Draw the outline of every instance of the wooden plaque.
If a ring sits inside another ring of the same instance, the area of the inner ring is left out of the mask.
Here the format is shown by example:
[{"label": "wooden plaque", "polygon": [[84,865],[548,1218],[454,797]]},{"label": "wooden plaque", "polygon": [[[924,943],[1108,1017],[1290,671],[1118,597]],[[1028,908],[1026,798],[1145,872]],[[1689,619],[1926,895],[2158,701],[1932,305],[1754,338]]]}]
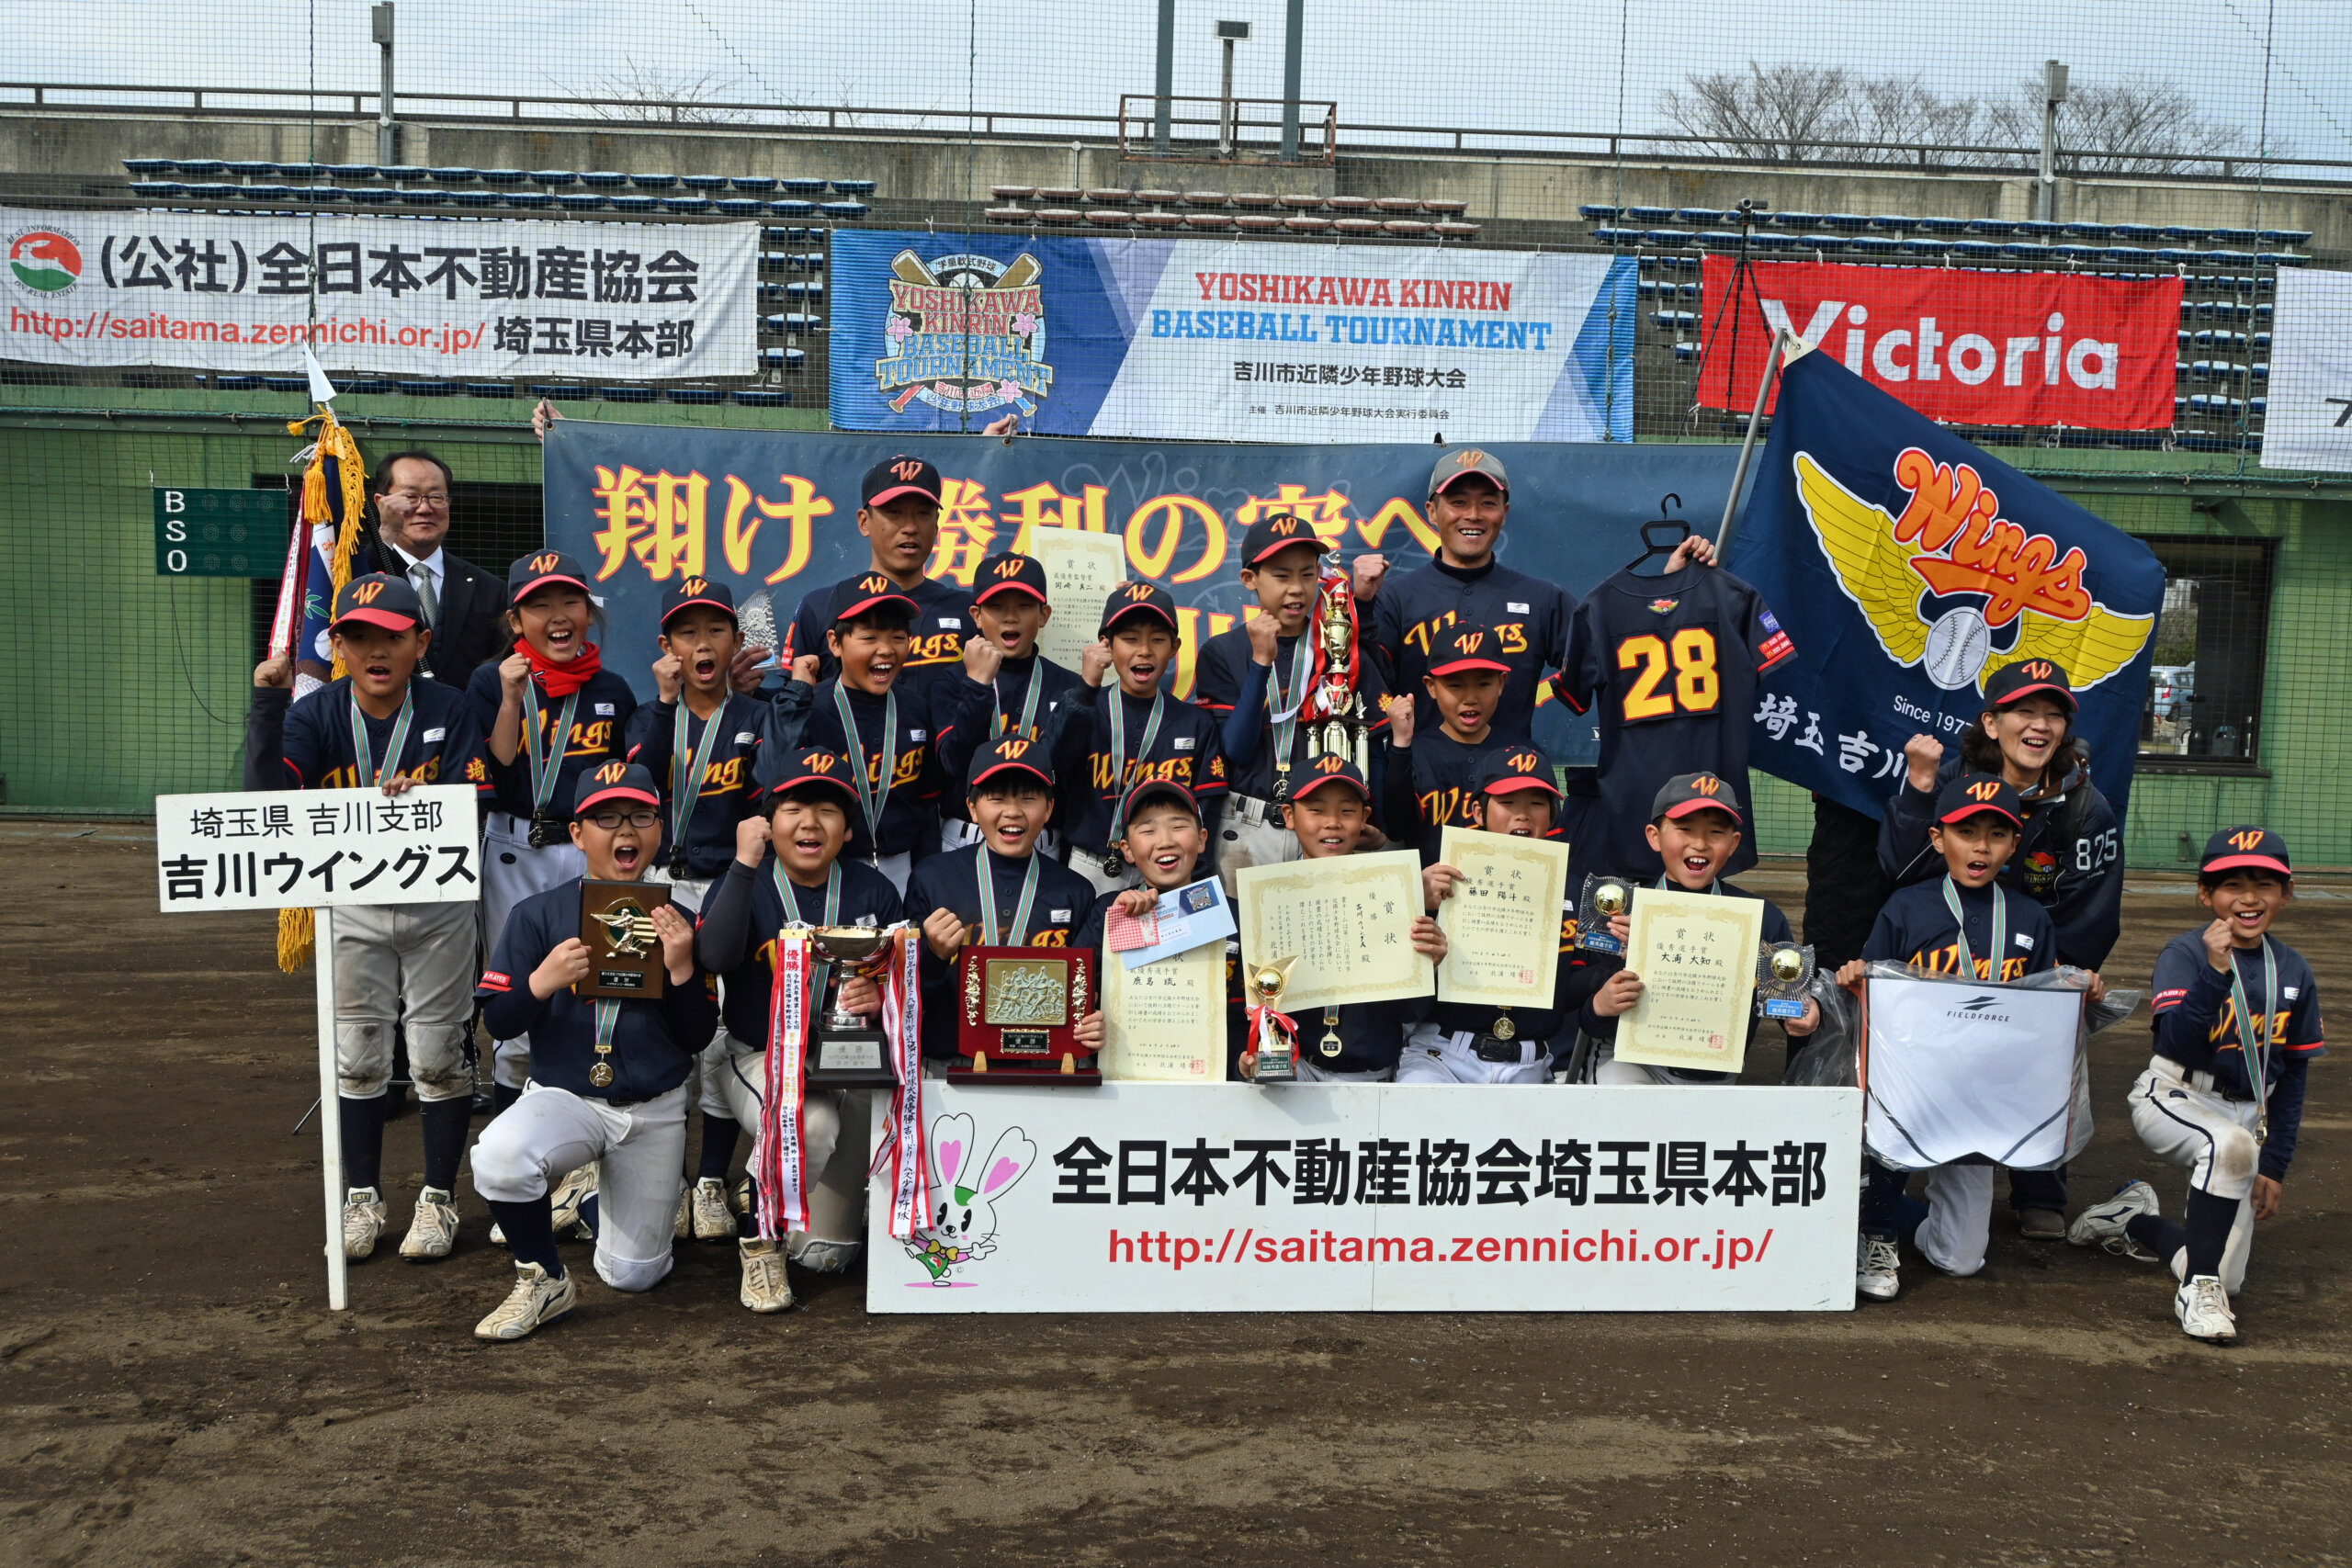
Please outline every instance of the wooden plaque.
[{"label": "wooden plaque", "polygon": [[1099,1083],[1102,1076],[1091,1054],[1076,1042],[1076,1024],[1094,1007],[1096,952],[1083,948],[967,945],[960,954],[956,997],[958,1053],[968,1061],[949,1071],[958,1080]]},{"label": "wooden plaque", "polygon": [[581,936],[591,955],[591,972],[573,987],[577,995],[589,998],[659,1000],[663,995],[667,969],[660,939],[651,922],[652,910],[672,901],[668,885],[582,879]]}]

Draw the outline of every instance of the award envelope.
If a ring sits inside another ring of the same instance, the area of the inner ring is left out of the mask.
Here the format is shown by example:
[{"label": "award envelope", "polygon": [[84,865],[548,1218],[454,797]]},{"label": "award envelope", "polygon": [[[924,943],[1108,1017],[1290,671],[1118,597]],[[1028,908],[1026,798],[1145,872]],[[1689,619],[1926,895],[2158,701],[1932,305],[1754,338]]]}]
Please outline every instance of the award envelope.
[{"label": "award envelope", "polygon": [[1436,919],[1448,940],[1447,958],[1437,973],[1439,1002],[1544,1010],[1554,1003],[1570,847],[1562,840],[1514,837],[1448,825],[1442,829],[1440,859],[1466,875],[1440,906]]},{"label": "award envelope", "polygon": [[581,936],[591,956],[591,973],[574,986],[575,993],[581,997],[658,1000],[663,996],[666,967],[660,939],[651,921],[651,910],[671,902],[671,889],[667,885],[582,879]]},{"label": "award envelope", "polygon": [[1184,953],[1234,934],[1237,928],[1219,880],[1214,876],[1160,895],[1153,909],[1137,922],[1143,941],[1140,945],[1125,946],[1114,940],[1109,944],[1121,954],[1125,966],[1131,968]]},{"label": "award envelope", "polygon": [[1613,1055],[1620,1061],[1688,1070],[1737,1073],[1742,1069],[1752,1015],[1752,999],[1764,905],[1760,899],[1638,886],[1633,897],[1626,966],[1641,976],[1645,989],[1634,1009],[1620,1019]]}]

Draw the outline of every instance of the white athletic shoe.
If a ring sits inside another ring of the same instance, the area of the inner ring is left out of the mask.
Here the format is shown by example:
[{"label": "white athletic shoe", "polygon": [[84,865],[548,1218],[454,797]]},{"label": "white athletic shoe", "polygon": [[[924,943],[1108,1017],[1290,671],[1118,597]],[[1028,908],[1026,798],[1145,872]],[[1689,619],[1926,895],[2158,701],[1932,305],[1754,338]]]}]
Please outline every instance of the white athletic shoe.
[{"label": "white athletic shoe", "polygon": [[579,1226],[581,1207],[585,1201],[600,1190],[600,1166],[592,1162],[567,1174],[551,1196],[552,1223],[555,1235],[560,1239]]},{"label": "white athletic shoe", "polygon": [[1895,1242],[1886,1238],[1862,1235],[1858,1246],[1857,1289],[1860,1294],[1871,1299],[1883,1301],[1894,1299],[1899,1290],[1899,1250]]},{"label": "white athletic shoe", "polygon": [[691,1228],[694,1238],[707,1243],[734,1238],[738,1232],[735,1217],[729,1210],[723,1179],[705,1178],[696,1181],[686,1197],[691,1208]]},{"label": "white athletic shoe", "polygon": [[458,1226],[458,1215],[449,1191],[427,1187],[421,1191],[415,1205],[412,1224],[400,1247],[400,1256],[410,1260],[436,1260],[447,1257],[453,1248]]},{"label": "white athletic shoe", "polygon": [[673,1240],[692,1240],[694,1231],[693,1194],[691,1189],[682,1190],[673,1224]]},{"label": "white athletic shoe", "polygon": [[739,1244],[742,1271],[739,1299],[744,1307],[756,1314],[772,1314],[786,1311],[795,1303],[787,1276],[786,1257],[779,1242],[747,1238]]},{"label": "white athletic shoe", "polygon": [[2227,1294],[2218,1278],[2210,1275],[2194,1277],[2176,1290],[2175,1314],[2188,1337],[2211,1343],[2232,1344],[2236,1337],[2233,1315],[2229,1305]]},{"label": "white athletic shoe", "polygon": [[512,1292],[500,1306],[478,1323],[474,1330],[476,1337],[486,1340],[511,1341],[524,1338],[539,1327],[566,1316],[576,1303],[577,1288],[569,1275],[550,1278],[540,1264],[523,1261],[516,1266],[517,1280]]},{"label": "white athletic shoe", "polygon": [[2141,1261],[2156,1261],[2154,1255],[2131,1238],[2126,1226],[2137,1215],[2160,1213],[2159,1197],[2147,1181],[2135,1179],[2121,1185],[2110,1199],[2084,1210],[2069,1225],[2065,1238],[2075,1247],[2099,1246],[2109,1253]]},{"label": "white athletic shoe", "polygon": [[343,1214],[343,1234],[346,1260],[363,1260],[371,1255],[387,1223],[387,1206],[376,1188],[349,1189]]},{"label": "white athletic shoe", "polygon": [[806,1232],[792,1234],[785,1245],[790,1261],[809,1272],[827,1274],[845,1274],[854,1264],[861,1254],[863,1243],[855,1241],[842,1242],[812,1239]]}]

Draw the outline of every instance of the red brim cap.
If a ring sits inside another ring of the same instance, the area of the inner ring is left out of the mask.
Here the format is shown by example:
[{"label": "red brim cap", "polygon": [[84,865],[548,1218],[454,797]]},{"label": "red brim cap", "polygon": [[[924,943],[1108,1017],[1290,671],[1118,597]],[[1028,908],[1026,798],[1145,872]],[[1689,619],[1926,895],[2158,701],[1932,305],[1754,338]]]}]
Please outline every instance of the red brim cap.
[{"label": "red brim cap", "polygon": [[1312,550],[1318,558],[1329,551],[1319,536],[1308,535],[1274,541],[1255,554],[1241,561],[1238,565],[1253,568],[1286,550],[1304,547]]},{"label": "red brim cap", "polygon": [[361,607],[347,612],[333,623],[329,630],[337,630],[354,622],[361,622],[395,631],[411,629],[419,624],[416,618],[395,611]]},{"label": "red brim cap", "polygon": [[1492,474],[1478,468],[1473,467],[1464,468],[1450,476],[1430,492],[1433,495],[1442,493],[1453,484],[1464,479],[1475,476],[1485,479],[1500,492],[1508,496],[1510,492],[1508,485]]},{"label": "red brim cap", "polygon": [[868,507],[878,507],[895,499],[908,494],[920,495],[939,504],[941,498],[938,493],[917,484],[900,484],[876,494],[864,504]]},{"label": "red brim cap", "polygon": [[621,785],[599,791],[577,805],[574,810],[574,817],[582,816],[595,806],[611,799],[626,799],[658,807],[661,803],[657,795],[640,789]]},{"label": "red brim cap", "polygon": [[1999,705],[2006,707],[2028,696],[2035,694],[2051,694],[2064,702],[2071,713],[2079,710],[2079,704],[2072,691],[2065,686],[2051,682],[2043,682],[2022,686],[2005,694]]},{"label": "red brim cap", "polygon": [[1148,779],[1135,785],[1127,793],[1119,810],[1122,820],[1131,819],[1138,806],[1149,797],[1165,797],[1175,801],[1186,807],[1197,818],[1202,815],[1198,801],[1188,789],[1171,780]]},{"label": "red brim cap", "polygon": [[1736,823],[1745,821],[1741,812],[1735,807],[1719,800],[1704,798],[1679,802],[1668,807],[1663,815],[1667,819],[1677,819],[1704,810],[1719,811],[1730,816]]},{"label": "red brim cap", "polygon": [[1430,667],[1425,673],[1433,677],[1472,671],[1489,671],[1508,675],[1511,673],[1511,667],[1499,661],[1484,658],[1474,657],[1458,659],[1447,663]]},{"label": "red brim cap", "polygon": [[1140,614],[1152,615],[1173,631],[1177,629],[1176,618],[1163,607],[1156,604],[1145,603],[1127,606],[1103,623],[1101,631],[1105,634],[1125,620]]},{"label": "red brim cap", "polygon": [[1005,581],[993,584],[975,596],[972,602],[976,604],[982,603],[996,595],[1010,592],[1017,592],[1030,595],[1041,604],[1049,603],[1046,595],[1029,583],[1018,581]]},{"label": "red brim cap", "polygon": [[531,580],[524,584],[514,592],[514,602],[518,604],[541,588],[550,584],[560,583],[573,586],[593,596],[594,591],[587,582],[567,574],[551,574]]},{"label": "red brim cap", "polygon": [[1993,814],[2003,818],[2022,828],[2022,824],[2017,815],[2006,808],[1995,804],[1972,802],[1939,817],[1937,821],[1941,825],[1948,825],[1962,821],[1981,814]]},{"label": "red brim cap", "polygon": [[910,620],[919,616],[922,611],[916,602],[904,594],[894,592],[885,592],[873,595],[856,602],[840,611],[833,618],[836,623],[854,618],[881,604],[894,604],[903,607]]},{"label": "red brim cap", "polygon": [[1544,791],[1556,798],[1562,797],[1562,793],[1552,779],[1532,775],[1513,775],[1495,780],[1486,784],[1482,793],[1491,795],[1508,795],[1525,792],[1532,789]]},{"label": "red brim cap", "polygon": [[704,597],[687,599],[672,607],[663,614],[661,625],[665,629],[670,620],[687,609],[698,606],[718,608],[733,618],[737,613],[734,607],[716,598]]},{"label": "red brim cap", "polygon": [[1001,773],[1011,772],[1026,773],[1049,791],[1054,787],[1054,780],[1042,769],[1036,765],[1023,761],[1010,760],[999,761],[970,779],[967,790],[977,791],[983,783]]},{"label": "red brim cap", "polygon": [[1356,793],[1369,804],[1371,799],[1369,788],[1363,781],[1344,773],[1324,776],[1294,790],[1293,799],[1303,799],[1328,786],[1335,784],[1348,788]]},{"label": "red brim cap", "polygon": [[854,807],[859,802],[854,787],[846,778],[814,772],[782,780],[767,787],[762,794],[770,804],[790,790],[808,785],[823,785],[833,789]]},{"label": "red brim cap", "polygon": [[2292,874],[2288,864],[2275,857],[2257,854],[2241,854],[2223,857],[2204,863],[2199,868],[2200,874],[2233,869],[2262,869],[2291,879]]}]

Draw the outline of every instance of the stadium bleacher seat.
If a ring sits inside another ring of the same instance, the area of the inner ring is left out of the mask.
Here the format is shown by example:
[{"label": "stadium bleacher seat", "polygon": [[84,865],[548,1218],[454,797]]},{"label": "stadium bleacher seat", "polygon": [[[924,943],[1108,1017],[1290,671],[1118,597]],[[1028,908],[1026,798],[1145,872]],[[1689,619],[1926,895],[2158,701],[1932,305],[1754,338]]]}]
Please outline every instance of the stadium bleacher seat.
[{"label": "stadium bleacher seat", "polygon": [[2099,251],[2100,259],[2127,265],[2144,266],[2154,264],[2159,259],[2155,252],[2143,247],[2130,245],[2108,245]]},{"label": "stadium bleacher seat", "polygon": [[659,191],[676,189],[680,178],[675,174],[659,173],[632,173],[629,176],[630,185],[638,190]]},{"label": "stadium bleacher seat", "polygon": [[718,404],[725,400],[725,393],[720,388],[709,387],[671,386],[666,390],[667,401],[677,404],[704,405]]},{"label": "stadium bleacher seat", "polygon": [[175,171],[183,175],[204,179],[216,179],[228,172],[225,162],[216,159],[183,159],[175,161]]},{"label": "stadium bleacher seat", "polygon": [[[1597,243],[1617,248],[1640,245],[1644,237],[1640,231],[1603,226],[1594,229],[1593,237]],[[1648,265],[1653,258],[1645,258],[1643,265]]]},{"label": "stadium bleacher seat", "polygon": [[1325,204],[1329,210],[1345,215],[1358,215],[1369,213],[1374,209],[1374,198],[1357,196],[1335,196],[1327,199]]},{"label": "stadium bleacher seat", "polygon": [[1971,259],[1986,259],[1999,256],[2005,248],[1996,242],[1981,239],[1963,239],[1952,242],[1950,248],[1952,254]]},{"label": "stadium bleacher seat", "polygon": [[1848,250],[1853,242],[1853,237],[1842,234],[1808,234],[1796,241],[1800,248],[1827,255],[1836,255]]},{"label": "stadium bleacher seat", "polygon": [[2112,226],[2107,223],[2086,220],[2075,220],[2064,223],[2064,231],[2070,239],[2103,244],[2112,237]]},{"label": "stadium bleacher seat", "polygon": [[461,383],[447,380],[404,380],[396,384],[396,390],[404,395],[435,398],[453,397],[459,394]]},{"label": "stadium bleacher seat", "polygon": [[2165,226],[2160,233],[2165,240],[2183,243],[2200,243],[2211,240],[2211,231],[2205,228],[2186,226]]},{"label": "stadium bleacher seat", "polygon": [[740,406],[757,408],[770,408],[790,406],[793,394],[787,391],[755,389],[735,389],[730,395],[733,401]]},{"label": "stadium bleacher seat", "polygon": [[[1364,217],[1343,217],[1333,220],[1333,231],[1340,235],[1354,236],[1367,236],[1383,232],[1382,220]],[[1222,223],[1226,220],[1213,215],[1204,215],[1200,219],[1187,218],[1187,224],[1213,222]]]},{"label": "stadium bleacher seat", "polygon": [[817,216],[817,204],[810,200],[797,198],[779,198],[767,202],[767,209],[773,216],[808,218]]},{"label": "stadium bleacher seat", "polygon": [[2119,223],[2112,226],[2112,237],[2118,241],[2137,244],[2148,244],[2165,237],[2165,231],[2155,226],[2133,223]]},{"label": "stadium bleacher seat", "polygon": [[1653,230],[1644,231],[1633,237],[1633,242],[1661,249],[1680,248],[1694,237],[1685,231],[1677,230]]},{"label": "stadium bleacher seat", "polygon": [[1302,233],[1320,233],[1329,231],[1335,220],[1311,214],[1295,213],[1283,219],[1283,228],[1289,231]]},{"label": "stadium bleacher seat", "polygon": [[343,393],[362,396],[376,396],[390,395],[396,390],[395,385],[390,378],[370,378],[343,381],[338,389]]},{"label": "stadium bleacher seat", "polygon": [[1136,224],[1147,229],[1171,230],[1182,227],[1185,221],[1185,216],[1178,213],[1154,209],[1136,213],[1134,218]]},{"label": "stadium bleacher seat", "polygon": [[1695,342],[1676,342],[1671,347],[1675,358],[1687,361],[1695,360],[1699,355],[1700,344]]},{"label": "stadium bleacher seat", "polygon": [[329,177],[329,171],[325,165],[314,163],[280,163],[274,165],[274,172],[278,178],[296,183],[314,182]]},{"label": "stadium bleacher seat", "polygon": [[[1268,212],[1277,206],[1277,199],[1272,192],[1234,192],[1229,198],[1233,208],[1247,211]],[[1383,197],[1376,200],[1375,205],[1381,211],[1418,211],[1418,200],[1396,205],[1401,198]]]},{"label": "stadium bleacher seat", "polygon": [[836,178],[829,181],[833,193],[851,197],[871,197],[877,189],[877,182],[870,179],[843,179]]},{"label": "stadium bleacher seat", "polygon": [[1991,219],[1975,219],[1968,221],[1967,228],[1968,232],[1991,238],[2005,238],[2016,232],[2017,225],[2013,220]]},{"label": "stadium bleacher seat", "polygon": [[275,163],[266,161],[231,161],[226,165],[228,173],[242,179],[250,179],[272,175],[275,172]]},{"label": "stadium bleacher seat", "polygon": [[764,213],[766,204],[759,199],[741,197],[721,198],[715,202],[715,209],[721,214],[740,218],[758,217]]},{"label": "stadium bleacher seat", "polygon": [[866,203],[855,201],[820,202],[820,210],[826,218],[843,221],[855,220],[865,217],[872,210]]},{"label": "stadium bleacher seat", "polygon": [[1085,214],[1085,221],[1091,226],[1104,228],[1124,228],[1130,225],[1131,214],[1124,209],[1103,208],[1089,209]]},{"label": "stadium bleacher seat", "polygon": [[609,205],[614,211],[639,213],[650,213],[659,210],[660,197],[640,194],[614,195],[609,197]]},{"label": "stadium bleacher seat", "polygon": [[1849,213],[1832,213],[1824,215],[1821,220],[1823,227],[1832,231],[1851,234],[1862,232],[1870,229],[1871,220],[1866,216]]},{"label": "stadium bleacher seat", "polygon": [[574,384],[548,383],[529,385],[529,395],[535,399],[548,400],[578,397],[583,389]]},{"label": "stadium bleacher seat", "polygon": [[1409,219],[1392,219],[1382,221],[1384,232],[1393,237],[1405,238],[1415,238],[1429,234],[1431,225],[1424,220]]},{"label": "stadium bleacher seat", "polygon": [[1026,201],[1035,196],[1036,187],[1033,186],[991,186],[991,197],[1001,201]]},{"label": "stadium bleacher seat", "polygon": [[2154,252],[2154,257],[2161,263],[2168,265],[2182,266],[2193,265],[2201,254],[2193,250],[2177,247],[2164,247]]},{"label": "stadium bleacher seat", "polygon": [[2053,221],[2036,220],[2018,220],[2015,227],[2016,231],[2020,237],[2048,241],[2064,233],[2066,225]]},{"label": "stadium bleacher seat", "polygon": [[1460,220],[1447,220],[1432,224],[1432,233],[1442,239],[1465,240],[1476,237],[1482,225]]},{"label": "stadium bleacher seat", "polygon": [[1082,192],[1084,201],[1092,205],[1125,207],[1130,202],[1130,193],[1124,187],[1089,187]]},{"label": "stadium bleacher seat", "polygon": [[1902,253],[1912,255],[1939,256],[1948,254],[1952,243],[1944,237],[1929,235],[1914,235],[1900,241]]},{"label": "stadium bleacher seat", "polygon": [[222,200],[233,198],[239,188],[236,185],[224,182],[200,182],[189,184],[187,194],[192,198],[209,200]]},{"label": "stadium bleacher seat", "polygon": [[1927,217],[1915,220],[1915,227],[1921,232],[1929,235],[1950,237],[1967,233],[1969,220],[1946,217]]},{"label": "stadium bleacher seat", "polygon": [[[1184,192],[1182,198],[1186,207],[1204,209],[1222,209],[1227,204],[1227,197],[1224,191],[1193,190]],[[1046,199],[1046,193],[1042,188],[1038,193],[1040,199]]]},{"label": "stadium bleacher seat", "polygon": [[1301,212],[1317,212],[1324,206],[1324,198],[1317,193],[1285,193],[1278,197],[1279,205],[1286,209]]},{"label": "stadium bleacher seat", "polygon": [[1178,204],[1182,198],[1182,193],[1174,190],[1160,188],[1148,189],[1138,189],[1134,194],[1136,202],[1161,207],[1169,207]]},{"label": "stadium bleacher seat", "polygon": [[821,251],[797,253],[797,270],[815,272],[823,270],[827,264],[827,254]]},{"label": "stadium bleacher seat", "polygon": [[164,180],[141,180],[131,182],[130,187],[134,196],[148,199],[166,199],[185,197],[187,187],[183,182]]},{"label": "stadium bleacher seat", "polygon": [[127,174],[134,178],[144,179],[174,172],[174,161],[168,158],[123,158],[120,162]]},{"label": "stadium bleacher seat", "polygon": [[1661,310],[1651,312],[1649,319],[1653,325],[1665,332],[1676,332],[1696,330],[1700,317],[1694,312],[1678,310]]},{"label": "stadium bleacher seat", "polygon": [[1862,255],[1889,256],[1899,254],[1901,251],[1901,242],[1890,236],[1880,234],[1862,234],[1850,237],[1849,248],[1854,254]]},{"label": "stadium bleacher seat", "polygon": [[1668,208],[1653,207],[1633,207],[1625,209],[1623,216],[1631,223],[1645,225],[1670,222],[1675,220],[1675,210]]},{"label": "stadium bleacher seat", "polygon": [[635,384],[595,388],[594,396],[606,401],[639,403],[647,403],[660,400],[662,394],[659,389],[650,386]]},{"label": "stadium bleacher seat", "polygon": [[481,399],[505,399],[516,396],[511,385],[502,382],[466,382],[464,386],[465,394],[469,398]]},{"label": "stadium bleacher seat", "polygon": [[2256,255],[2256,264],[2273,266],[2290,266],[2299,267],[2308,265],[2311,258],[2307,254],[2264,252]]},{"label": "stadium bleacher seat", "polygon": [[698,195],[684,196],[660,197],[662,209],[666,211],[688,214],[708,213],[712,207],[711,198]]},{"label": "stadium bleacher seat", "polygon": [[1736,217],[1728,218],[1717,209],[1679,209],[1675,211],[1673,220],[1693,228],[1702,228],[1728,221],[1737,221]]},{"label": "stadium bleacher seat", "polygon": [[2263,243],[2290,247],[2304,244],[2312,238],[2312,231],[2270,229],[2258,231],[2257,238]]},{"label": "stadium bleacher seat", "polygon": [[1773,227],[1783,231],[1812,231],[1819,228],[1822,220],[1820,215],[1809,212],[1792,211],[1780,211],[1771,214],[1770,220]]},{"label": "stadium bleacher seat", "polygon": [[576,173],[570,170],[545,169],[530,171],[528,177],[533,185],[545,187],[559,187],[571,186],[576,182]]},{"label": "stadium bleacher seat", "polygon": [[337,182],[345,184],[371,180],[376,177],[378,171],[376,166],[371,164],[328,164],[327,173]]},{"label": "stadium bleacher seat", "polygon": [[586,187],[609,191],[628,187],[630,176],[623,171],[582,171],[578,175],[579,184]]},{"label": "stadium bleacher seat", "polygon": [[2062,259],[2080,262],[2097,260],[2100,254],[2100,246],[2084,243],[2064,243],[2050,247],[2052,254]]},{"label": "stadium bleacher seat", "polygon": [[428,178],[435,185],[453,186],[474,184],[480,180],[480,171],[468,166],[441,166],[430,168],[427,172]]},{"label": "stadium bleacher seat", "polygon": [[999,223],[1022,223],[1027,221],[1031,215],[1030,209],[1024,207],[1012,206],[1008,207],[991,207],[985,209],[984,216],[989,221]]},{"label": "stadium bleacher seat", "polygon": [[688,190],[707,194],[712,194],[727,190],[729,186],[729,176],[716,175],[694,174],[682,176],[682,183]]},{"label": "stadium bleacher seat", "polygon": [[1736,250],[1741,247],[1745,237],[1737,231],[1713,230],[1701,232],[1693,236],[1695,243],[1706,248],[1719,250]]},{"label": "stadium bleacher seat", "polygon": [[828,192],[829,181],[822,177],[793,176],[780,179],[779,187],[789,195],[807,197],[821,197]]},{"label": "stadium bleacher seat", "polygon": [[553,209],[557,198],[552,191],[514,191],[504,195],[504,205],[527,210],[545,210]]},{"label": "stadium bleacher seat", "polygon": [[1620,215],[1620,209],[1613,206],[1596,204],[1585,204],[1578,208],[1578,217],[1586,221],[1600,224],[1613,223]]},{"label": "stadium bleacher seat", "polygon": [[1869,220],[1871,230],[1882,233],[1896,233],[1905,232],[1914,226],[1916,220],[1906,215],[1883,214],[1873,214]]},{"label": "stadium bleacher seat", "polygon": [[2216,228],[2211,231],[2211,239],[2214,243],[2222,245],[2253,244],[2259,242],[2259,233],[2256,230],[2234,228]]},{"label": "stadium bleacher seat", "polygon": [[481,172],[481,178],[485,185],[500,187],[514,187],[528,184],[530,176],[527,172],[518,169],[485,169]]},{"label": "stadium bleacher seat", "polygon": [[731,177],[729,183],[733,189],[745,194],[764,197],[778,189],[778,181],[773,176],[740,175]]},{"label": "stadium bleacher seat", "polygon": [[[263,389],[263,378],[252,375],[215,375],[212,383],[214,390],[228,391],[254,391]],[[307,391],[307,379],[302,384],[302,389]]]},{"label": "stadium bleacher seat", "polygon": [[249,184],[242,187],[240,194],[247,200],[285,202],[293,199],[292,189],[285,184]]},{"label": "stadium bleacher seat", "polygon": [[567,191],[556,195],[557,205],[566,211],[592,211],[605,209],[612,199],[603,191]]}]

